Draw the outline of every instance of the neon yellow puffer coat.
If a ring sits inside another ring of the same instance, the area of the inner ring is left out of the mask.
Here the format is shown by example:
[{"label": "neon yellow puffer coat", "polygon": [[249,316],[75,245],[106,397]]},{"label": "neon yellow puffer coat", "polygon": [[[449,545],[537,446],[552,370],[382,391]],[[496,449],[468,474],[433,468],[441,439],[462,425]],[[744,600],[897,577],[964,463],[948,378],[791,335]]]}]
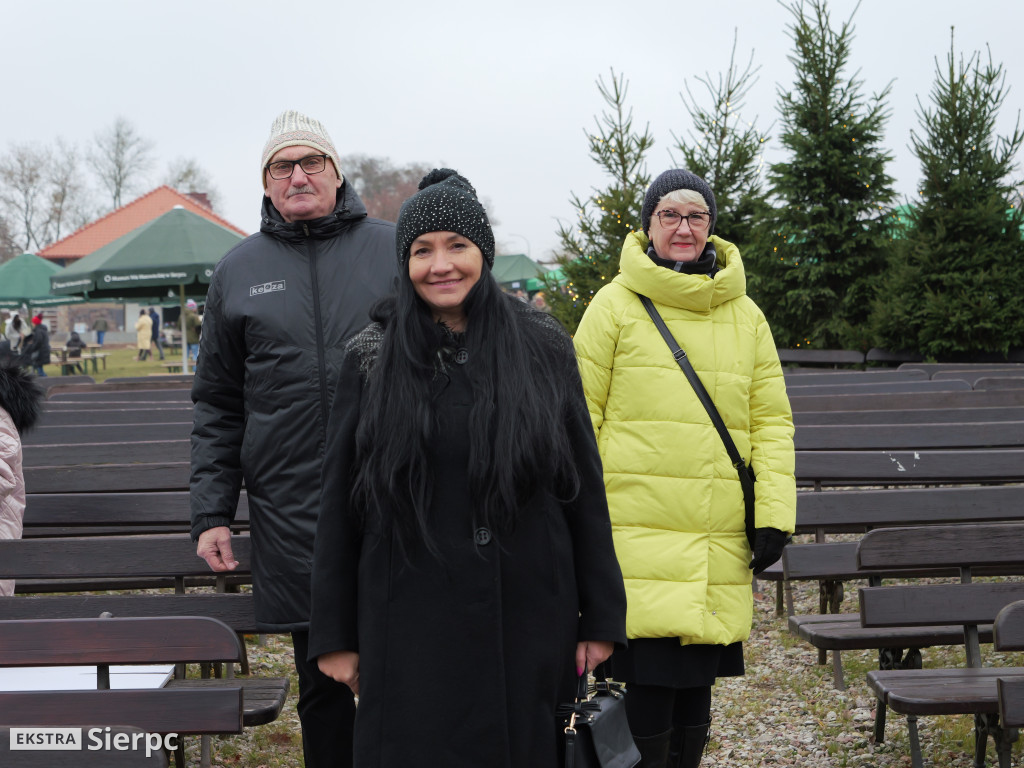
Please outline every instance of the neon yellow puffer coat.
[{"label": "neon yellow puffer coat", "polygon": [[752,615],[750,552],[745,536],[742,488],[717,431],[636,294],[641,292],[651,298],[708,390],[742,456],[751,462],[756,474],[756,526],[793,532],[796,505],[792,416],[776,348],[764,315],[745,292],[745,274],[737,247],[714,236],[720,270],[714,277],[678,273],[654,264],[647,255],[648,238],[641,233],[631,233],[623,245],[620,274],[593,297],[574,338],[586,395],[602,458],[615,545],[627,591],[627,633],[630,638],[679,636],[681,644],[726,644],[748,639]]}]

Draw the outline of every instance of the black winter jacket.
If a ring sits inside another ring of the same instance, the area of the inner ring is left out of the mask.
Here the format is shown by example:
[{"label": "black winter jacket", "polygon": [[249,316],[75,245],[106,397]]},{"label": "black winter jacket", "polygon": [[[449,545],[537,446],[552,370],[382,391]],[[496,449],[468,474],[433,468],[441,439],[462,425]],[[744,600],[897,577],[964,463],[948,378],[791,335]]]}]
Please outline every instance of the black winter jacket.
[{"label": "black winter jacket", "polygon": [[257,626],[269,632],[307,629],[312,551],[319,507],[319,489],[327,416],[337,383],[345,342],[369,322],[368,309],[377,298],[391,291],[397,272],[393,224],[369,218],[358,195],[345,183],[333,213],[320,219],[286,223],[265,196],[261,231],[241,242],[225,255],[214,270],[205,307],[202,342],[192,393],[195,405],[191,452],[191,518],[193,539],[209,528],[231,524],[243,479],[247,490],[253,550],[254,589]]}]

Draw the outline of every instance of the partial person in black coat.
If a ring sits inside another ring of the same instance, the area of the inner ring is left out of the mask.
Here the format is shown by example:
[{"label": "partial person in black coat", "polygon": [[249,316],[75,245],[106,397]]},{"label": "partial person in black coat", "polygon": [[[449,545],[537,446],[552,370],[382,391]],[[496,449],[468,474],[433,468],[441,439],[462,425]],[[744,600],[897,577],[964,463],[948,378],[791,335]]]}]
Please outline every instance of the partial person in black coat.
[{"label": "partial person in black coat", "polygon": [[468,181],[447,169],[430,173],[400,212],[396,233],[400,277],[397,295],[377,305],[372,324],[348,343],[329,423],[313,569],[309,654],[326,674],[349,685],[360,697],[356,720],[355,761],[356,768],[398,768],[421,764],[449,768],[553,768],[559,764],[555,706],[572,699],[578,677],[608,657],[616,644],[625,644],[625,600],[621,574],[614,553],[601,468],[570,339],[554,319],[501,292],[491,275],[495,243],[485,212]]}]

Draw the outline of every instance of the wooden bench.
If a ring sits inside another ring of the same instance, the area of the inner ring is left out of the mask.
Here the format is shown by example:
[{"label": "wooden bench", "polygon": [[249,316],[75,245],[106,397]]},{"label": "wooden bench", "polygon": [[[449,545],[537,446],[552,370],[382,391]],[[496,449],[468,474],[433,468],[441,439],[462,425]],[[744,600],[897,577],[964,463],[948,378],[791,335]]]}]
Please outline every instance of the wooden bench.
[{"label": "wooden bench", "polygon": [[[251,583],[251,549],[248,535],[233,536],[232,545],[239,567],[229,574],[211,574],[205,562],[195,554],[195,546],[187,536],[114,536],[8,540],[0,541],[0,578],[15,578],[18,595],[0,598],[0,619],[61,619],[94,617],[106,614],[118,617],[202,616],[220,621],[240,636],[258,632],[252,592],[232,593],[225,590],[236,581]],[[234,678],[233,664],[226,673],[243,691],[243,722],[247,727],[272,722],[280,713],[289,687],[287,678]],[[119,589],[154,586],[150,581],[172,581],[175,592],[116,594],[66,594],[38,596],[40,591],[76,592],[98,588]],[[229,684],[223,680],[185,680],[181,668],[169,687],[216,687]],[[215,583],[217,591],[185,592],[185,585],[202,580]],[[249,672],[245,652],[238,658],[244,675]],[[204,742],[204,765],[208,765],[208,743]]]},{"label": "wooden bench", "polygon": [[779,348],[777,351],[782,364],[793,363],[801,365],[814,364],[820,364],[836,366],[841,365],[859,365],[865,363],[865,353],[853,350],[815,349],[793,349]]},{"label": "wooden bench", "polygon": [[931,409],[1024,406],[1024,391],[1014,390],[961,391],[852,394],[832,395],[811,394],[805,395],[791,393],[789,398],[793,411],[846,411],[873,410],[896,411],[910,409]]},{"label": "wooden bench", "polygon": [[[834,686],[842,691],[845,687],[841,657],[842,650],[880,649],[880,669],[901,662],[904,658],[920,658],[920,647],[960,642],[959,633],[945,635],[942,641],[925,642],[917,633],[878,633],[862,628],[859,615],[839,613],[844,594],[844,581],[863,580],[878,586],[882,579],[957,576],[957,568],[919,569],[861,570],[856,559],[857,542],[825,542],[828,534],[862,532],[880,527],[967,523],[1024,521],[1024,485],[995,485],[874,490],[838,491],[798,494],[797,533],[813,533],[818,543],[787,545],[779,568],[773,568],[759,578],[782,579],[789,630],[823,652],[832,652]],[[792,593],[792,582],[806,580],[819,581],[819,614],[795,615]],[[985,576],[1024,572],[1024,568],[1001,567],[982,570]]]},{"label": "wooden bench", "polygon": [[908,362],[898,366],[898,370],[903,371],[917,370],[922,371],[931,379],[936,373],[955,372],[969,372],[977,370],[1006,370],[1024,373],[1024,364],[1007,362],[999,363],[995,362],[987,363],[938,363]]},{"label": "wooden bench", "polygon": [[[159,533],[189,533],[190,527],[189,492],[183,491],[61,494],[37,493],[28,494],[23,524],[23,538],[38,537]],[[242,489],[231,529],[238,534],[249,529],[249,513],[246,491]]]},{"label": "wooden bench", "polygon": [[[97,666],[97,682],[95,690],[0,691],[0,707],[6,727],[132,726],[152,734],[202,735],[240,733],[243,727],[243,689],[235,684],[186,689],[169,684],[157,689],[111,689],[109,669],[111,665],[237,662],[242,652],[235,631],[211,617],[181,617],[0,620],[0,666]],[[184,747],[175,743],[177,768],[184,768]]]},{"label": "wooden bench", "polygon": [[960,584],[928,584],[860,588],[859,597],[862,625],[871,628],[962,626],[967,667],[958,669],[897,669],[872,671],[867,674],[868,684],[879,700],[875,735],[877,743],[884,741],[884,714],[887,707],[907,717],[913,768],[923,768],[917,721],[920,716],[943,714],[973,714],[975,721],[975,765],[983,766],[988,736],[993,736],[1001,766],[1010,766],[1010,745],[1017,732],[999,725],[997,678],[1024,680],[1024,667],[982,668],[979,627],[993,622],[1002,608],[1024,597],[1024,582],[972,583],[973,569],[982,566],[1019,566],[1024,556],[1019,545],[1024,538],[1024,524],[991,524],[878,529],[865,535],[858,548],[858,565],[863,569],[956,567],[960,572]]},{"label": "wooden bench", "polygon": [[[7,727],[0,727],[0,764],[6,768],[168,768],[168,754],[162,749],[147,753],[146,749],[107,749],[91,748],[95,742],[89,741],[89,748],[67,751],[10,749],[11,729]],[[109,736],[112,744],[139,745],[144,744],[145,730],[120,726],[108,727],[109,735],[104,727],[101,743],[104,747]]]},{"label": "wooden bench", "polygon": [[919,394],[945,392],[972,391],[971,385],[965,381],[956,379],[938,381],[934,380],[886,381],[855,383],[819,383],[804,385],[799,384],[800,377],[792,377],[786,381],[787,392],[790,398],[843,395],[856,396],[875,394]]},{"label": "wooden bench", "polygon": [[895,410],[826,411],[807,411],[794,413],[794,422],[797,428],[818,425],[880,425],[885,426],[907,424],[926,424],[1024,421],[1024,406],[997,406],[993,407],[931,409],[924,408]]},{"label": "wooden bench", "polygon": [[924,381],[930,379],[926,372],[918,370],[877,369],[862,371],[839,370],[835,371],[823,371],[819,369],[784,369],[785,383],[789,386],[799,386],[825,384],[878,383],[897,381]]},{"label": "wooden bench", "polygon": [[[1024,652],[1024,601],[1018,601],[1007,606],[1000,611],[994,624],[994,644],[997,651]],[[1000,720],[1004,728],[1017,728],[1024,727],[1024,680],[1010,678],[998,678],[997,686],[998,690]]]}]

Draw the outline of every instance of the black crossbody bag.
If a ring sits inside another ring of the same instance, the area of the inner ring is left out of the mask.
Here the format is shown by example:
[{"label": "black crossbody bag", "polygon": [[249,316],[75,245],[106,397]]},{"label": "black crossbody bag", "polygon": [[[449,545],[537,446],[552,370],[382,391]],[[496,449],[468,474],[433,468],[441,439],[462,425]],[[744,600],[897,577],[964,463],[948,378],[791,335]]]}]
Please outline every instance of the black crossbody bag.
[{"label": "black crossbody bag", "polygon": [[747,539],[752,551],[754,547],[755,517],[755,494],[754,487],[755,477],[752,469],[741,456],[709,394],[689,361],[685,351],[680,347],[652,302],[647,296],[637,293],[639,298],[664,339],[677,363],[691,385],[719,434],[724,444],[731,462],[737,471],[743,492],[745,513],[745,527]]}]

